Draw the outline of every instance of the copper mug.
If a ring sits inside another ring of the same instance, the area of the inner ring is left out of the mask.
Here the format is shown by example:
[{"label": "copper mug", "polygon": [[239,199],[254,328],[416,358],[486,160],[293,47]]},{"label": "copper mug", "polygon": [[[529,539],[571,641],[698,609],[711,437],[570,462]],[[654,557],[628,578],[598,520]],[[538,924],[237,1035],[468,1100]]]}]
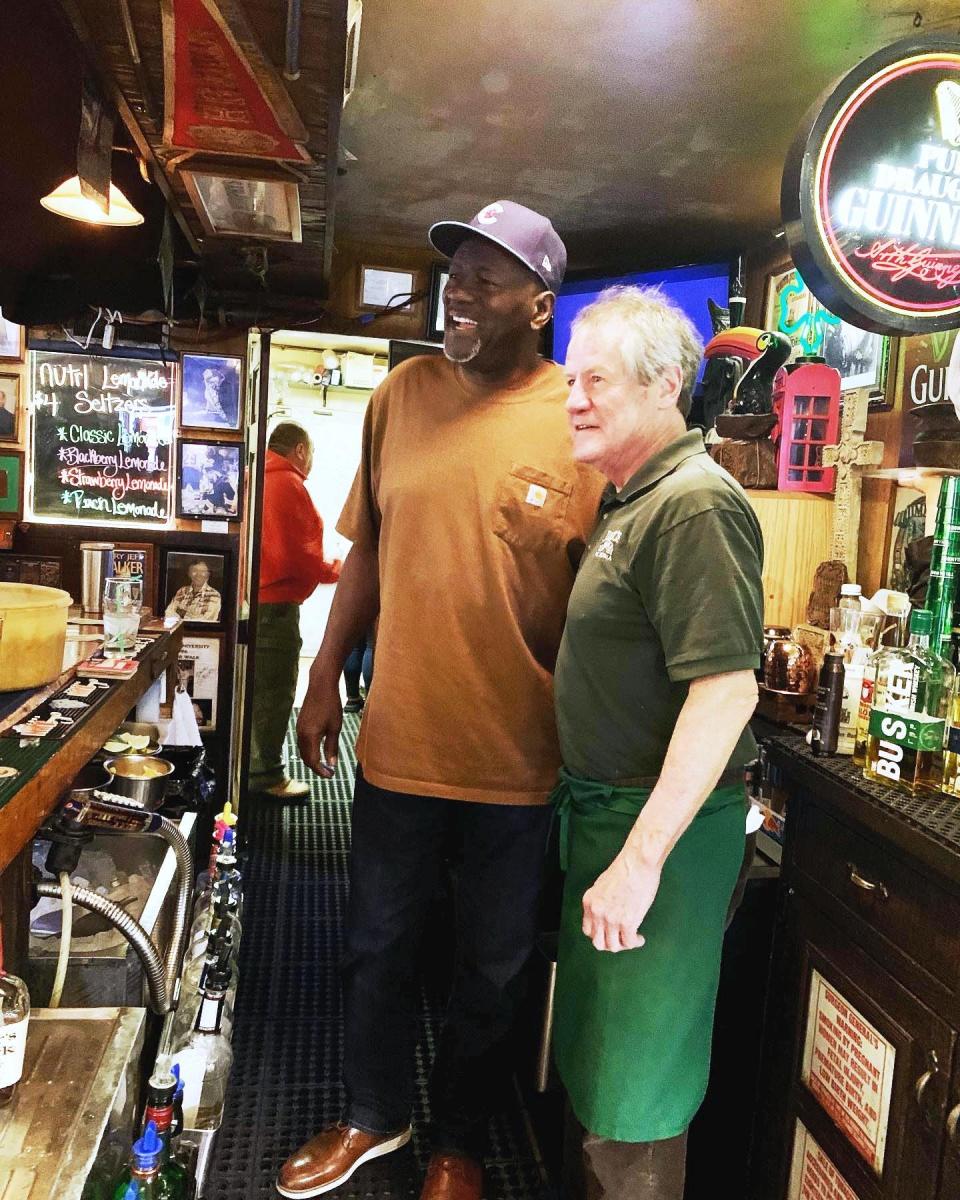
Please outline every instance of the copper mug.
[{"label": "copper mug", "polygon": [[813,691],[815,684],[815,664],[810,651],[794,639],[790,631],[782,628],[771,629],[763,657],[763,684],[770,691],[789,694],[804,695]]}]

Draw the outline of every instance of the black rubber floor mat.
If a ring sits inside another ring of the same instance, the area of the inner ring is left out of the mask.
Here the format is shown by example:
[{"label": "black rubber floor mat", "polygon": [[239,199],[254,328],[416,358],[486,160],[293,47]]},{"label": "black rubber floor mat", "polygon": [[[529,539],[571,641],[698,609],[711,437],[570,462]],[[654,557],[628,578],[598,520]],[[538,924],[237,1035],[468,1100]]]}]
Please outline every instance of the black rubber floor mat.
[{"label": "black rubber floor mat", "polygon": [[[245,836],[243,937],[233,1045],[235,1056],[224,1123],[219,1136],[206,1193],[212,1200],[265,1200],[276,1195],[273,1182],[284,1159],[322,1126],[338,1120],[341,1108],[342,1021],[337,973],[347,892],[351,797],[356,762],[353,748],[360,717],[346,714],[338,769],[334,780],[322,782],[305,770],[296,755],[292,726],[287,748],[291,776],[312,783],[309,803],[283,806],[256,798],[244,802]],[[423,996],[413,1136],[410,1147],[364,1166],[341,1189],[325,1194],[336,1200],[417,1200],[429,1151],[424,1134],[429,1118],[426,1084],[440,1021],[440,999]],[[491,1200],[540,1200],[547,1193],[519,1101],[492,1123],[486,1195]]]}]

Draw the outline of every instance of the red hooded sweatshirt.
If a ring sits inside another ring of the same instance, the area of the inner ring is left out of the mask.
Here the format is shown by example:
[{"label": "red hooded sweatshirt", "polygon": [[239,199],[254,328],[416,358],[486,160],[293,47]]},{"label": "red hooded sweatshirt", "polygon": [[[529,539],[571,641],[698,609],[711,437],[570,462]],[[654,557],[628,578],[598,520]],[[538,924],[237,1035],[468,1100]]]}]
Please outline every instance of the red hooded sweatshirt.
[{"label": "red hooded sweatshirt", "polygon": [[301,603],[311,595],[319,583],[334,583],[339,579],[340,562],[326,562],[323,550],[323,523],[306,489],[303,476],[290,460],[268,449],[266,456],[264,486],[259,587],[259,602],[264,603]]}]

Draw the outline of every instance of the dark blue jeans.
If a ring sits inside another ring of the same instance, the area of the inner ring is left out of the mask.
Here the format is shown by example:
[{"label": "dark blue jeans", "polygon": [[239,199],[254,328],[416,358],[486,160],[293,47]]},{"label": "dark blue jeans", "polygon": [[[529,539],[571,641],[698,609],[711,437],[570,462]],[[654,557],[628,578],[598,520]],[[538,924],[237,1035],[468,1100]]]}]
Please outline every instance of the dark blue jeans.
[{"label": "dark blue jeans", "polygon": [[365,635],[363,639],[352,649],[345,662],[343,670],[347,699],[358,699],[360,695],[360,681],[362,672],[363,682],[368,693],[372,682],[373,668],[373,646],[369,635]]},{"label": "dark blue jeans", "polygon": [[451,995],[430,1084],[433,1150],[481,1156],[485,1147],[488,1117],[497,1107],[511,1072],[508,1041],[523,988],[522,973],[533,947],[550,812],[547,806],[506,806],[411,795],[383,790],[367,782],[358,768],[354,798],[350,890],[342,975],[345,1028],[343,1080],[346,1087],[348,1124],[373,1132],[395,1132],[410,1123],[414,1097],[413,1074],[419,990],[416,962],[429,907],[438,890],[447,853],[454,865],[456,961]]}]

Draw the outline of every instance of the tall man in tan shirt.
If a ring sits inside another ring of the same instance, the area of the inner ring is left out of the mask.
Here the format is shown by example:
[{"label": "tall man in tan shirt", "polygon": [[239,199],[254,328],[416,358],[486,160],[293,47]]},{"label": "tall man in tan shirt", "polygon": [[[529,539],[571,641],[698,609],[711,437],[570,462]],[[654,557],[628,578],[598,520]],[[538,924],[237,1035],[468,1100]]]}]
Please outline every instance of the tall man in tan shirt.
[{"label": "tall man in tan shirt", "polygon": [[560,763],[552,706],[552,674],[575,567],[596,511],[602,480],[573,462],[564,409],[566,390],[561,370],[538,356],[539,337],[550,318],[566,260],[565,248],[546,217],[503,200],[487,206],[468,223],[445,221],[431,228],[431,242],[450,259],[443,358],[417,357],[396,368],[374,394],[365,417],[362,462],[337,528],[352,542],[297,727],[302,757],[319,774],[332,774],[341,724],[338,678],[349,651],[378,615],[377,670],[359,735],[345,957],[343,961],[345,1114],[343,1124],[319,1133],[284,1164],[277,1187],[284,1197],[313,1197],[342,1184],[361,1163],[404,1145],[410,1135],[417,994],[414,964],[424,917],[451,844],[456,858],[458,966],[432,1080],[433,1154],[421,1200],[480,1200],[486,1123],[509,1071],[505,1049],[519,997],[519,978],[532,948],[549,813],[545,805]]}]

